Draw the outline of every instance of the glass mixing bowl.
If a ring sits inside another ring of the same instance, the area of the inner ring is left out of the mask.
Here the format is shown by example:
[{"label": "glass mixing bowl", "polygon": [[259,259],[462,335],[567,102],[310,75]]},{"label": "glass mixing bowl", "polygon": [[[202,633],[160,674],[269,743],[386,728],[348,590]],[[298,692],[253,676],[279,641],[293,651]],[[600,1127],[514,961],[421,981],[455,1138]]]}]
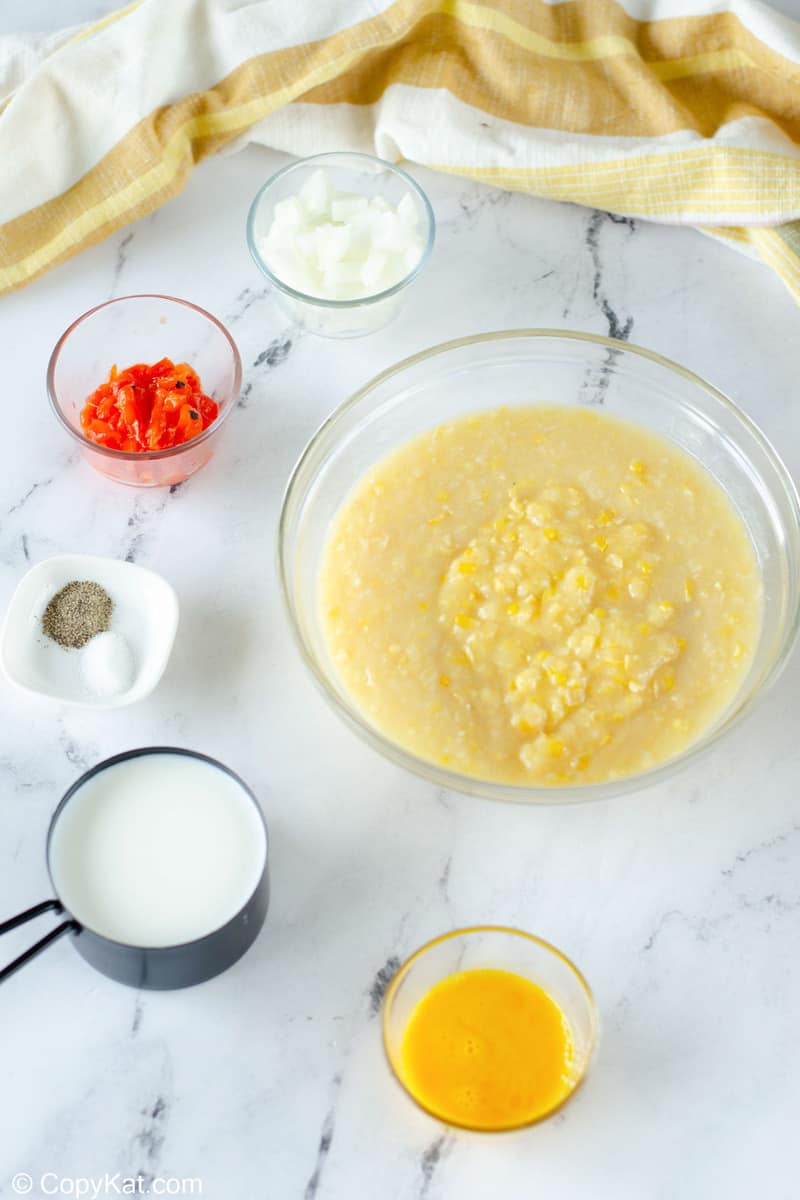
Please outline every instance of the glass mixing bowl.
[{"label": "glass mixing bowl", "polygon": [[[757,426],[723,394],[696,375],[650,351],[599,336],[549,330],[523,330],[480,335],[446,343],[409,358],[376,377],[341,406],[315,433],[292,473],[284,499],[279,528],[279,575],[292,629],[303,658],[327,699],[355,732],[386,757],[437,785],[490,798],[533,803],[552,803],[605,798],[658,782],[695,758],[736,724],[783,669],[796,638],[800,611],[800,499],[786,468]],[[648,771],[602,783],[558,787],[513,785],[467,776],[417,757],[391,740],[370,723],[347,692],[327,652],[317,599],[320,567],[332,519],[363,474],[390,451],[422,431],[473,412],[502,405],[509,407],[534,404],[593,406],[665,437],[702,464],[726,491],[748,529],[758,559],[763,583],[763,621],[753,662],[735,697],[710,729],[678,756]]]}]

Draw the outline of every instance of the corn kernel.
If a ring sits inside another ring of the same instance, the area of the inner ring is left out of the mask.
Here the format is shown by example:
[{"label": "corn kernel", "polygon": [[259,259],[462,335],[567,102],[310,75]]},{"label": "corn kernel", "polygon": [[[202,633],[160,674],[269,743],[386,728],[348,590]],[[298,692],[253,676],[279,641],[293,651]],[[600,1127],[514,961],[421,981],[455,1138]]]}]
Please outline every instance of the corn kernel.
[{"label": "corn kernel", "polygon": [[[594,777],[604,756],[597,751],[612,744],[608,758],[616,755],[619,732],[644,705],[656,705],[655,721],[662,739],[669,738],[672,719],[686,713],[676,681],[687,640],[673,636],[696,607],[680,598],[710,591],[714,576],[689,559],[682,569],[697,571],[697,580],[675,574],[675,588],[662,587],[661,576],[676,569],[668,548],[662,566],[661,545],[671,537],[647,522],[649,469],[660,474],[660,464],[618,459],[614,486],[623,484],[628,496],[621,511],[598,509],[588,493],[562,485],[546,474],[525,486],[504,461],[496,478],[485,469],[495,443],[458,468],[473,471],[471,504],[477,499],[481,471],[493,482],[482,490],[481,526],[472,544],[458,543],[454,512],[461,497],[450,474],[427,482],[429,525],[448,524],[448,531],[432,530],[423,549],[404,563],[413,637],[407,652],[392,640],[392,623],[380,633],[398,675],[412,676],[430,654],[428,694],[419,714],[448,712],[463,689],[495,707],[497,731],[528,768],[555,781],[565,772],[574,780],[579,772]],[[439,760],[464,766],[474,758],[476,773],[487,759],[499,761],[499,751],[469,743],[469,722],[452,715],[455,732],[445,744],[454,748]],[[364,598],[362,612],[353,614],[352,625],[364,614],[382,619],[389,613],[380,595],[378,556],[353,579]],[[734,659],[750,651],[742,616],[741,625],[716,638],[726,647],[728,674],[742,667]],[[743,601],[719,568],[724,587],[716,601],[719,627]],[[394,549],[371,518],[367,536],[396,563]],[[437,590],[438,562],[447,568]],[[628,590],[645,601],[633,605]],[[349,551],[343,540],[339,548],[344,557]],[[504,517],[493,507],[505,503]],[[727,667],[714,663],[721,677]],[[685,727],[695,727],[691,713]]]},{"label": "corn kernel", "polygon": [[734,658],[738,658],[742,656],[743,652],[743,647],[741,643],[737,642],[734,646],[732,654]]}]

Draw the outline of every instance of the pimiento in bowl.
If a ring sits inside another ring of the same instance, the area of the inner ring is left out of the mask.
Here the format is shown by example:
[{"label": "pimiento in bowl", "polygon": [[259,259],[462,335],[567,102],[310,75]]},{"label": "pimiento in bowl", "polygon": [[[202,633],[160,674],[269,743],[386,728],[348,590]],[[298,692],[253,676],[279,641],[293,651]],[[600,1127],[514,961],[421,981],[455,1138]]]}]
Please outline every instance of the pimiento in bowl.
[{"label": "pimiento in bowl", "polygon": [[199,435],[218,417],[219,407],[214,400],[204,394],[199,377],[187,363],[174,364],[168,357],[151,366],[140,362],[120,371],[113,365],[108,379],[89,396],[81,412],[81,426],[86,437],[98,445],[133,453],[172,448],[186,443]]},{"label": "pimiento in bowl", "polygon": [[[48,365],[47,386],[50,402],[57,419],[78,444],[84,457],[97,471],[118,482],[140,487],[170,486],[182,482],[208,462],[230,413],[235,409],[241,384],[241,361],[235,342],[218,319],[190,302],[172,297],[146,294],[121,297],[91,309],[69,326],[56,345]],[[178,383],[191,381],[195,405],[186,409]],[[127,383],[138,382],[149,382],[137,413],[136,391],[125,391]],[[196,435],[186,427],[194,410],[204,427]],[[113,378],[109,376],[115,364],[137,364]],[[85,426],[82,419],[88,402],[94,409]],[[121,377],[129,373],[133,377],[120,387]],[[97,419],[109,428],[90,426]]]}]

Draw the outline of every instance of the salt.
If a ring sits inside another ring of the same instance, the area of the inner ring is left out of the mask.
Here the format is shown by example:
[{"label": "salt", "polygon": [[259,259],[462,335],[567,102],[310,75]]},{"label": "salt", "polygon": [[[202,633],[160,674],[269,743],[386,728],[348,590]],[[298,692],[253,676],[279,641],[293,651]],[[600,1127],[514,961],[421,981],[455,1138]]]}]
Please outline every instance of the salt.
[{"label": "salt", "polygon": [[82,652],[80,661],[81,673],[86,685],[94,695],[103,698],[110,698],[118,696],[129,690],[133,683],[135,672],[135,662],[130,646],[124,637],[112,630],[98,634],[88,642]]}]

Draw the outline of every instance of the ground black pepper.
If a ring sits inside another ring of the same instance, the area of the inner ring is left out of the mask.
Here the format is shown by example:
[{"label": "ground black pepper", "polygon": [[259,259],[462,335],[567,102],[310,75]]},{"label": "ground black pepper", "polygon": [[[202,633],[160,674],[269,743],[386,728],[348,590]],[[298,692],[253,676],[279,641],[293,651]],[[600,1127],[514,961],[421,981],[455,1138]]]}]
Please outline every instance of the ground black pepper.
[{"label": "ground black pepper", "polygon": [[110,626],[113,602],[107,593],[98,583],[91,581],[72,581],[65,585],[49,602],[42,617],[42,625],[45,634],[60,645],[67,648],[80,648],[98,633],[108,630]]}]

